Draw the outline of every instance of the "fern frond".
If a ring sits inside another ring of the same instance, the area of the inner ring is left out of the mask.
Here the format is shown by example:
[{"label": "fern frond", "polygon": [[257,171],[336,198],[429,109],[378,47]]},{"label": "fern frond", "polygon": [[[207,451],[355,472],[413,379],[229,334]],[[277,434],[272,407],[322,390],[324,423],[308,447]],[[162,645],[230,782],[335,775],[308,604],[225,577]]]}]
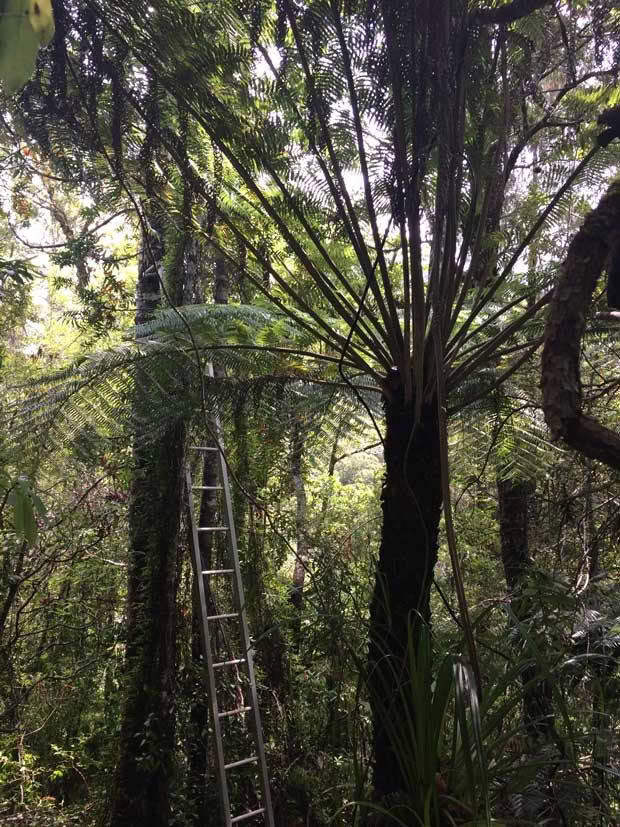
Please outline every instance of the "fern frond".
[{"label": "fern frond", "polygon": [[[48,451],[65,447],[79,434],[91,433],[92,438],[114,440],[131,436],[150,441],[165,433],[170,424],[180,419],[199,422],[202,416],[202,391],[210,411],[217,410],[226,421],[241,400],[253,399],[260,408],[259,415],[282,422],[300,415],[316,415],[321,422],[330,408],[346,411],[346,416],[363,419],[360,395],[364,394],[364,404],[377,410],[380,396],[372,385],[346,384],[338,372],[338,358],[312,350],[313,343],[285,316],[253,306],[211,305],[183,307],[180,311],[164,311],[148,323],[134,329],[133,338],[107,350],[77,359],[58,372],[42,376],[29,386],[38,390],[21,399],[21,389],[13,390],[14,401],[4,408],[4,417],[12,422],[10,442],[30,452],[39,441]],[[216,362],[225,376],[214,379],[203,374],[207,359]],[[148,397],[148,406],[144,411],[138,400]]]}]

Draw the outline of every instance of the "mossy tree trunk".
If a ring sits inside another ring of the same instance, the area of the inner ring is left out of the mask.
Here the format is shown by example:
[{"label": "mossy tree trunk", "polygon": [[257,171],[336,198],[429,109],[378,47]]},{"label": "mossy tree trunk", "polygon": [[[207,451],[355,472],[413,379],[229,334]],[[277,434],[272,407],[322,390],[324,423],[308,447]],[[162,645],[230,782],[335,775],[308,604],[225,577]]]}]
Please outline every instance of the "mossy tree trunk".
[{"label": "mossy tree trunk", "polygon": [[[154,441],[147,437],[152,381],[138,371],[133,405],[136,425],[133,455],[134,468],[130,493],[128,582],[127,586],[125,703],[121,722],[120,753],[111,793],[108,820],[110,827],[135,827],[143,824],[152,827],[168,827],[171,796],[175,775],[176,616],[176,597],[178,576],[177,545],[182,499],[182,476],[184,459],[185,425],[181,421],[172,424]],[[149,226],[154,230],[144,239],[137,289],[137,324],[148,320],[160,302],[160,275],[164,270],[164,227],[161,218],[152,215]]]},{"label": "mossy tree trunk", "polygon": [[295,518],[296,522],[296,553],[293,574],[290,601],[294,609],[292,624],[293,639],[295,650],[299,653],[301,642],[302,611],[304,598],[304,591],[308,552],[307,525],[307,499],[304,474],[305,446],[306,431],[300,420],[296,420],[293,425],[293,430],[291,440],[291,471],[295,496],[296,510]]},{"label": "mossy tree trunk", "polygon": [[[525,656],[537,654],[537,647],[532,648],[527,632],[531,623],[532,602],[524,597],[521,592],[531,564],[529,545],[528,504],[534,489],[533,483],[528,480],[500,476],[497,481],[501,553],[507,586],[510,592],[511,607],[517,626],[517,633],[521,640],[521,648]],[[523,720],[526,732],[533,743],[550,740],[554,733],[554,720],[551,687],[549,681],[541,675],[541,665],[531,663],[524,667],[521,674],[523,689]]]}]

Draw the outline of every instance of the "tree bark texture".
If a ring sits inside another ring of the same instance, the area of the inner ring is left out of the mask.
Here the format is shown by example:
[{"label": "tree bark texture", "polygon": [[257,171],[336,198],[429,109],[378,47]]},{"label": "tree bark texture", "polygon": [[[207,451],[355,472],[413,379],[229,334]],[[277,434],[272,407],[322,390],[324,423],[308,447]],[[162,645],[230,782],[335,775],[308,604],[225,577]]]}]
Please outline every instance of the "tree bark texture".
[{"label": "tree bark texture", "polygon": [[[506,582],[510,592],[511,608],[516,619],[523,650],[528,653],[528,639],[522,635],[530,622],[531,603],[523,599],[520,591],[531,564],[529,552],[528,502],[533,490],[533,484],[526,480],[499,477],[497,481],[501,552]],[[526,730],[533,743],[543,740],[549,741],[553,734],[554,722],[551,687],[548,680],[541,678],[536,664],[527,664],[520,673],[523,687],[523,719]]]},{"label": "tree bark texture", "polygon": [[175,717],[177,542],[182,493],[183,448],[186,428],[180,423],[170,429],[156,445],[134,451],[135,466],[129,517],[130,529],[130,552],[127,601],[126,698],[121,729],[121,751],[110,813],[111,827],[132,827],[142,824],[152,827],[167,827],[170,793],[175,773]]},{"label": "tree bark texture", "polygon": [[609,274],[614,262],[610,262],[610,254],[616,257],[620,238],[620,182],[614,182],[595,210],[590,212],[570,245],[567,257],[562,266],[561,275],[552,297],[545,330],[541,377],[545,418],[554,438],[560,438],[587,456],[601,461],[616,469],[620,469],[620,436],[582,413],[582,389],[580,375],[580,359],[581,343],[591,298],[602,270],[605,266]]},{"label": "tree bark texture", "polygon": [[530,565],[528,529],[528,497],[532,490],[532,484],[523,480],[498,477],[497,481],[501,554],[507,586],[511,593],[515,592],[521,583]]},{"label": "tree bark texture", "polygon": [[474,11],[471,16],[474,23],[479,24],[507,24],[523,18],[531,14],[535,11],[545,6],[550,4],[551,0],[511,0],[513,1],[494,8],[481,8]]},{"label": "tree bark texture", "polygon": [[441,477],[437,410],[434,401],[423,406],[420,421],[415,425],[413,405],[404,403],[404,391],[401,381],[393,381],[390,398],[384,398],[386,430],[384,447],[386,470],[382,494],[383,525],[374,592],[370,609],[369,659],[369,687],[373,726],[374,756],[374,792],[377,799],[402,790],[404,783],[399,764],[385,725],[386,715],[398,721],[400,701],[393,676],[401,673],[409,637],[409,623],[413,623],[414,639],[421,623],[430,621],[430,588],[437,556],[439,523],[441,510]]},{"label": "tree bark texture", "polygon": [[[136,426],[133,455],[134,467],[129,506],[129,550],[127,594],[125,703],[121,722],[120,755],[116,770],[107,819],[109,827],[168,827],[171,795],[175,775],[176,601],[178,575],[177,546],[182,498],[185,428],[184,422],[173,423],[157,440],[150,440],[145,432],[150,415],[150,398],[152,382],[146,373],[138,371],[133,402]],[[164,227],[155,228],[156,216],[150,222],[154,230],[144,241],[138,277],[136,323],[147,321],[160,301],[160,278],[163,271]],[[174,302],[179,296],[173,284],[170,291]]]},{"label": "tree bark texture", "polygon": [[292,624],[295,647],[299,652],[301,640],[301,621],[308,550],[306,518],[307,501],[303,468],[305,441],[305,434],[304,429],[300,422],[296,421],[293,426],[291,453],[291,470],[295,494],[296,506],[296,552],[290,600],[295,610]]}]

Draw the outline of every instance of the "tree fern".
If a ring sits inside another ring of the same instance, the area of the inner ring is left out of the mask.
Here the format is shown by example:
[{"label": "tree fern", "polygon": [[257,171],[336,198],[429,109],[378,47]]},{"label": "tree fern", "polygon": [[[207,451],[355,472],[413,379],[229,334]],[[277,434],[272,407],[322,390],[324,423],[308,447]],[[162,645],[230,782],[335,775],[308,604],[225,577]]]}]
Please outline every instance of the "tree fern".
[{"label": "tree fern", "polygon": [[[358,394],[363,394],[367,404],[376,409],[380,398],[375,387],[360,382],[354,389],[338,380],[337,359],[312,351],[303,331],[298,331],[288,318],[258,307],[205,305],[182,308],[184,323],[176,311],[163,311],[156,319],[135,329],[128,340],[106,351],[78,359],[61,370],[29,383],[29,389],[39,388],[25,397],[19,388],[14,401],[4,408],[5,421],[12,422],[10,442],[34,449],[39,442],[46,451],[57,450],[73,441],[77,434],[112,440],[142,434],[142,439],[155,441],[177,419],[201,419],[199,374],[210,359],[229,375],[229,379],[203,379],[209,409],[218,409],[225,422],[231,417],[239,400],[253,399],[265,421],[280,420],[287,408],[291,417],[297,409],[309,415],[331,409],[332,424],[342,417],[361,416]],[[133,422],[130,403],[136,379],[149,388],[150,408],[148,424]],[[186,379],[179,381],[179,365],[187,365]],[[186,323],[190,323],[194,342],[188,338]]]},{"label": "tree fern", "polygon": [[[520,227],[510,229],[510,210],[522,201],[515,170],[535,135],[551,131],[555,163],[564,159],[563,100],[573,83],[574,60],[586,64],[584,56],[563,54],[561,21],[545,7],[528,16],[521,3],[470,11],[468,4],[364,3],[319,0],[301,7],[293,0],[280,0],[276,7],[115,0],[94,6],[106,24],[105,32],[76,18],[57,21],[59,44],[70,43],[78,65],[70,83],[61,51],[24,96],[27,128],[50,146],[50,129],[42,113],[58,110],[57,91],[76,86],[86,104],[58,116],[93,149],[98,146],[97,103],[108,80],[130,115],[158,145],[164,163],[156,172],[160,191],[176,179],[163,168],[175,165],[194,205],[193,225],[200,226],[200,211],[211,214],[209,243],[252,287],[274,314],[268,321],[233,309],[215,325],[208,315],[188,319],[193,335],[178,316],[137,340],[129,360],[99,381],[86,365],[32,406],[32,417],[47,402],[59,401],[49,434],[56,434],[73,417],[84,427],[93,390],[102,401],[101,423],[106,422],[134,380],[153,388],[154,410],[168,411],[162,422],[190,414],[173,368],[180,357],[189,368],[187,385],[199,384],[201,353],[221,351],[235,377],[220,386],[207,382],[204,389],[223,409],[241,386],[272,381],[288,387],[341,388],[345,395],[381,389],[386,414],[384,516],[376,589],[371,608],[371,660],[376,667],[386,635],[396,662],[404,658],[409,617],[427,619],[441,502],[449,494],[444,410],[467,382],[493,368],[495,375],[486,393],[511,376],[537,347],[527,328],[548,301],[544,294],[527,303],[519,290],[518,261],[599,151],[595,146]],[[386,688],[376,679],[371,694],[375,726],[376,784],[379,795],[398,790],[399,770],[377,712]],[[221,154],[221,187],[215,200],[213,170],[189,157],[172,104]],[[132,61],[121,79],[102,60],[93,73],[85,52],[93,41],[102,56],[124,48]],[[464,626],[471,633],[459,567],[454,568]],[[117,130],[102,130],[118,159],[123,142]],[[552,72],[568,80],[556,94],[548,90]],[[592,43],[589,15],[584,12],[580,35]],[[157,86],[157,94],[145,95],[145,75]],[[557,46],[563,56],[561,73],[550,51]],[[138,206],[127,178],[119,183]],[[256,83],[263,61],[268,82]],[[162,211],[180,201],[161,199]]]}]

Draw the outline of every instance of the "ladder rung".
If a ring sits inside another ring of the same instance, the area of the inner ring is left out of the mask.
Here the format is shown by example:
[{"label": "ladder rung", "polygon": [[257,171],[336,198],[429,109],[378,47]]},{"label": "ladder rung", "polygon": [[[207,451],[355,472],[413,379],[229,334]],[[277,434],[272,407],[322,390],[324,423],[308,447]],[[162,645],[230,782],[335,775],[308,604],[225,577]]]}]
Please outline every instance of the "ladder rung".
[{"label": "ladder rung", "polygon": [[219,668],[227,666],[234,665],[247,662],[245,658],[236,658],[238,659],[233,659],[221,662],[213,663],[213,668]]},{"label": "ladder rung", "polygon": [[242,814],[231,819],[231,824],[238,823],[253,816],[258,815],[265,813],[265,808],[261,807],[261,808]]},{"label": "ladder rung", "polygon": [[235,715],[239,715],[252,710],[252,706],[242,706],[244,707],[239,707],[235,709],[218,713],[218,717],[221,718],[230,716]]},{"label": "ladder rung", "polygon": [[250,763],[254,763],[258,761],[258,756],[253,756],[253,757],[230,763],[224,765],[224,769],[226,770],[244,765],[246,765]]},{"label": "ladder rung", "polygon": [[[190,548],[195,573],[206,579],[198,580],[201,598],[203,656],[209,671],[209,683],[213,693],[211,700],[212,723],[217,737],[217,762],[226,823],[231,827],[259,824],[266,827],[273,824],[273,812],[265,760],[264,745],[252,658],[244,611],[244,598],[235,539],[237,533],[232,515],[225,450],[221,442],[218,417],[198,440],[214,439],[214,444],[195,444],[188,447],[199,455],[189,454],[185,472],[185,487],[195,544]],[[229,785],[247,773],[261,778],[262,794],[231,807],[227,791]],[[232,544],[229,558],[201,562],[222,567],[202,569],[198,545],[201,533],[205,535],[202,541]],[[239,752],[228,755],[229,763],[225,763],[223,738],[233,737],[234,733],[227,731],[242,726],[245,736],[254,735],[255,744]],[[198,505],[202,492],[219,502],[218,513],[201,519],[224,520],[226,524],[201,524]],[[240,635],[240,640],[229,649],[219,649],[210,639],[217,633]],[[218,462],[218,475],[193,474],[193,464],[208,460]],[[236,675],[242,681],[243,695],[225,698],[226,683]],[[209,583],[213,589],[223,588],[229,600],[209,607],[208,598]],[[227,777],[226,773],[237,769],[241,772]],[[208,375],[213,377],[213,366],[208,365]],[[208,580],[220,576],[232,579]],[[239,702],[235,709],[225,707]],[[229,584],[233,591],[229,596]]]}]

